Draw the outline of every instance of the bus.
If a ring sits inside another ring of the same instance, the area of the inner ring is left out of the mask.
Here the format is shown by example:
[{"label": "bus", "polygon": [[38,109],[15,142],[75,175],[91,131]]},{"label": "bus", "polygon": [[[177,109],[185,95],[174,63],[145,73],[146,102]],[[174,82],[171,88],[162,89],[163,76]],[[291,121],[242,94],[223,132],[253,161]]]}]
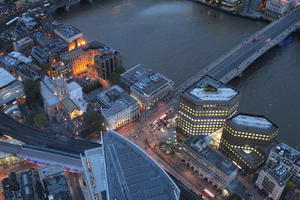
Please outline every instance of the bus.
[{"label": "bus", "polygon": [[205,199],[209,199],[210,200],[215,198],[215,196],[212,192],[205,188],[205,189],[202,190],[201,193],[205,198]]}]

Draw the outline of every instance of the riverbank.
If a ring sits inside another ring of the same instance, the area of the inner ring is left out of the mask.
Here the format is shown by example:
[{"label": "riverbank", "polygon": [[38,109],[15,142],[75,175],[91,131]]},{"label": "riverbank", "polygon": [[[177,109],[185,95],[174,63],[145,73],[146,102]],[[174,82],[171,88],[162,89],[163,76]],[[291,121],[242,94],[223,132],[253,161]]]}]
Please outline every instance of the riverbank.
[{"label": "riverbank", "polygon": [[239,16],[254,20],[262,20],[268,22],[272,22],[276,20],[276,19],[265,16],[264,14],[259,12],[251,13],[247,13],[240,11],[240,12],[235,10],[228,7],[217,4],[211,4],[209,3],[205,0],[191,0],[197,3],[199,3],[208,6],[212,8],[217,9],[230,14]]}]

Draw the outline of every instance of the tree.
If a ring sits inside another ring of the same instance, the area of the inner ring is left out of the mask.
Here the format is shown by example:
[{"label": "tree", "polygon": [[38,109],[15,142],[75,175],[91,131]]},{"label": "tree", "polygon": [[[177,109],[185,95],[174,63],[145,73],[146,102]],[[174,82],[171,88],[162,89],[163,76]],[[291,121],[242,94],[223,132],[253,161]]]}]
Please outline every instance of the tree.
[{"label": "tree", "polygon": [[109,81],[113,84],[119,84],[120,76],[122,73],[126,72],[126,69],[124,67],[120,67],[118,68],[117,68],[115,72],[113,72],[109,78]]},{"label": "tree", "polygon": [[48,126],[48,119],[46,115],[47,114],[41,113],[37,114],[33,117],[34,124],[36,128],[44,128]]},{"label": "tree", "polygon": [[26,94],[26,105],[32,108],[36,107],[36,105],[41,105],[41,98],[40,87],[40,83],[39,81],[29,80],[25,80],[23,81],[25,96]]},{"label": "tree", "polygon": [[92,111],[88,113],[84,116],[84,125],[91,133],[94,132],[106,131],[106,128],[104,123],[104,119],[102,115],[97,111]]},{"label": "tree", "polygon": [[50,72],[51,68],[51,64],[47,63],[45,64],[40,65],[41,68],[45,74],[49,74],[47,73]]}]

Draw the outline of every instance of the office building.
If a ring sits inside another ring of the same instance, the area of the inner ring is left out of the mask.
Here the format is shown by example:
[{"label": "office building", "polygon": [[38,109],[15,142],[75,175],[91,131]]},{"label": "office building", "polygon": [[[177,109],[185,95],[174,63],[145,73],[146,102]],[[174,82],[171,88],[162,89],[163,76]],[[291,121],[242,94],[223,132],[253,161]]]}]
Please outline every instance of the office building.
[{"label": "office building", "polygon": [[36,25],[37,27],[38,23],[35,19],[34,19],[28,15],[26,14],[21,14],[23,15],[19,17],[18,20],[19,25],[20,25],[25,28],[29,31],[33,30]]},{"label": "office building", "polygon": [[61,54],[66,51],[67,51],[68,46],[66,42],[64,40],[60,39],[53,39],[49,41],[49,43],[44,47],[42,47],[36,46],[31,49],[31,54],[34,59],[40,64],[50,64],[48,63],[56,64],[59,59]]},{"label": "office building", "polygon": [[67,80],[71,79],[72,77],[72,70],[70,66],[69,65],[65,65],[63,62],[59,62],[55,64],[52,64],[49,72],[49,77],[52,79],[56,79],[61,78]]},{"label": "office building", "polygon": [[277,167],[273,168],[267,168],[265,167],[260,171],[258,179],[256,180],[256,184],[260,189],[265,191],[268,195],[268,197],[273,199],[274,200],[279,200],[286,185],[289,179],[290,175],[288,167],[284,165],[278,164]]},{"label": "office building", "polygon": [[30,79],[35,80],[40,78],[43,73],[40,67],[39,67],[33,63],[31,59],[22,55],[17,52],[15,52],[16,54],[20,56],[12,56],[12,54],[0,57],[0,65],[10,73],[12,74],[20,80]]},{"label": "office building", "polygon": [[236,8],[239,4],[240,6],[241,1],[239,0],[221,0],[220,3],[221,5],[232,9]]},{"label": "office building", "polygon": [[139,117],[140,113],[139,105],[136,100],[129,95],[121,88],[117,85],[115,85],[101,92],[96,96],[98,100],[101,105],[101,113],[105,119],[106,123],[107,126],[111,129],[115,129],[120,127],[130,122],[135,120]]},{"label": "office building", "polygon": [[300,184],[300,173],[299,169],[300,165],[300,152],[297,151],[289,146],[285,144],[281,143],[274,147],[271,150],[265,165],[260,172],[258,177],[256,181],[256,185],[262,190],[263,190],[267,193],[269,198],[276,200],[279,200],[286,185],[290,181],[296,184]]},{"label": "office building", "polygon": [[50,61],[46,50],[37,46],[36,46],[31,49],[31,55],[38,63],[42,65],[45,64],[50,63]]},{"label": "office building", "polygon": [[10,57],[16,60],[21,63],[29,64],[32,63],[32,59],[31,59],[28,57],[27,57],[20,53],[15,51],[11,52],[7,55]]},{"label": "office building", "polygon": [[34,44],[34,41],[29,37],[25,37],[21,39],[14,42],[13,43],[14,50],[18,52],[23,53],[30,49]]},{"label": "office building", "polygon": [[264,116],[255,115],[249,114],[240,113],[226,120],[221,139],[220,148],[233,162],[236,166],[242,170],[247,173],[251,173],[256,171],[264,163],[268,156],[269,152],[274,145],[274,141],[278,134],[278,127]]},{"label": "office building", "polygon": [[71,51],[61,54],[60,59],[64,64],[70,66],[72,70],[72,75],[76,75],[88,72],[96,77],[101,77],[99,78],[107,79],[115,70],[121,66],[121,58],[120,53],[112,49],[106,45],[98,41],[93,41],[84,46],[79,47]]},{"label": "office building", "polygon": [[39,169],[39,175],[43,188],[47,195],[48,199],[59,200],[61,199],[66,200],[72,200],[72,198],[70,192],[68,183],[64,173],[64,168],[60,166],[54,165],[50,165]]},{"label": "office building", "polygon": [[120,53],[106,46],[103,46],[103,48],[99,49],[101,52],[101,54],[94,57],[95,67],[95,69],[100,77],[105,80],[108,80],[112,73],[122,66],[122,59]]},{"label": "office building", "polygon": [[182,161],[194,171],[197,175],[211,183],[216,187],[220,189],[226,189],[229,185],[236,177],[238,169],[232,162],[211,147],[210,147],[209,143],[211,140],[211,136],[191,136],[183,142],[180,146],[180,154],[182,157]]},{"label": "office building", "polygon": [[125,90],[130,91],[131,96],[133,96],[139,103],[142,110],[148,110],[158,102],[172,92],[174,84],[173,81],[158,73],[152,72],[152,70],[146,68],[141,65],[137,65],[121,75],[120,80],[120,84]]},{"label": "office building", "polygon": [[177,130],[186,135],[209,135],[215,131],[223,127],[225,120],[229,118],[234,115],[237,111],[239,103],[240,97],[240,93],[236,90],[225,84],[208,76],[206,76],[185,91],[181,97],[178,113]]},{"label": "office building", "polygon": [[38,191],[36,191],[36,180],[34,176],[34,171],[32,170],[28,170],[30,171],[26,171],[18,173],[11,172],[8,177],[8,178],[3,179],[2,182],[3,192],[6,200],[38,200],[39,198]]},{"label": "office building", "polygon": [[266,9],[265,14],[272,17],[279,17],[283,15],[288,12],[288,11],[296,1],[288,0],[268,0],[266,5]]},{"label": "office building", "polygon": [[59,24],[61,25],[56,26],[54,30],[54,33],[62,39],[68,43],[68,49],[69,51],[74,49],[77,47],[78,47],[86,45],[86,42],[81,31],[75,27],[71,25]]},{"label": "office building", "polygon": [[262,0],[245,0],[243,1],[242,2],[242,7],[244,12],[247,13],[253,14],[253,13],[257,12],[260,6],[263,2]]},{"label": "office building", "polygon": [[16,80],[13,76],[4,69],[2,68],[0,68],[0,107],[5,106],[5,105],[13,102],[19,98],[23,97],[24,95],[23,85],[20,81]]},{"label": "office building", "polygon": [[89,190],[90,196],[98,196],[100,200],[109,199],[120,199],[145,200],[149,199],[166,200],[179,200],[180,192],[177,186],[164,170],[154,161],[139,147],[124,137],[113,131],[110,131],[102,135],[102,146],[99,148],[85,151],[81,156],[85,177],[87,184],[87,190]]}]

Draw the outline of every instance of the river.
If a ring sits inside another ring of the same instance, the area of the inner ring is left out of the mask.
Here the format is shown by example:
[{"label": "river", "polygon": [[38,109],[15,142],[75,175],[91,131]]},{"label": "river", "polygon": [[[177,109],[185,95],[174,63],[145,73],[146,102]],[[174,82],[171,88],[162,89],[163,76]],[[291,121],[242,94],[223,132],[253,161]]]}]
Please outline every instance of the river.
[{"label": "river", "polygon": [[[123,56],[124,65],[127,69],[137,64],[142,64],[173,79],[177,85],[209,64],[239,43],[241,41],[265,26],[266,22],[255,21],[224,13],[191,1],[179,0],[110,0],[102,1],[98,0],[92,4],[83,3],[71,9],[69,13],[63,12],[58,12],[54,15],[57,20],[78,27],[88,40],[99,40],[120,51]],[[300,100],[300,86],[299,82],[300,72],[299,58],[300,46],[299,40],[295,36],[293,43],[282,47],[276,47],[272,49],[250,66],[241,79],[236,79],[229,83],[242,92],[242,98],[239,111],[264,115],[280,127],[279,140],[297,148],[300,144],[297,134],[300,128]]]}]

